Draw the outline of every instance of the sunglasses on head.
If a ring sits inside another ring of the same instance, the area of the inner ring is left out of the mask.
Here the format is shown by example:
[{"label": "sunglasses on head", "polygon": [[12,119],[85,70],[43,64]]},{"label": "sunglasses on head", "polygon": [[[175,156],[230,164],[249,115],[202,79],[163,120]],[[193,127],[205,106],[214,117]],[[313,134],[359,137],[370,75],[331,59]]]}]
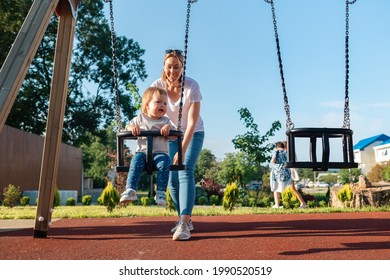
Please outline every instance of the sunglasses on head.
[{"label": "sunglasses on head", "polygon": [[181,55],[182,53],[182,51],[178,49],[167,49],[165,52],[165,54],[170,54],[174,52]]}]

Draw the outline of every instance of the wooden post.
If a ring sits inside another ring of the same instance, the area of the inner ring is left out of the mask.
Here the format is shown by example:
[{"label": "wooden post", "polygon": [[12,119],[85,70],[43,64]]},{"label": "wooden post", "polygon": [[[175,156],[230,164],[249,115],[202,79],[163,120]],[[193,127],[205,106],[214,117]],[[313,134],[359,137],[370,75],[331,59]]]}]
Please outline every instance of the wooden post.
[{"label": "wooden post", "polygon": [[62,134],[63,122],[65,110],[72,51],[76,21],[73,16],[70,4],[67,0],[61,0],[58,7],[57,12],[59,15],[59,25],[58,29],[54,65],[51,88],[49,109],[47,123],[39,187],[39,191],[38,204],[34,232],[34,237],[39,238],[43,238],[47,237],[47,231],[51,218],[54,196],[54,191],[56,184]]},{"label": "wooden post", "polygon": [[18,92],[24,79],[28,69],[46,30],[52,16],[59,0],[35,0],[24,22],[6,59],[0,72],[0,133],[4,125],[15,100]]}]

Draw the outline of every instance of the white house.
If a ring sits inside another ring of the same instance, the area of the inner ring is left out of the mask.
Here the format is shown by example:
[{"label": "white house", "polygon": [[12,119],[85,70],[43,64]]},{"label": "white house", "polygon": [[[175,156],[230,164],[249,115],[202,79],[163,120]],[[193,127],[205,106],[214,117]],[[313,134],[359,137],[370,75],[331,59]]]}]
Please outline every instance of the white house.
[{"label": "white house", "polygon": [[384,163],[390,161],[390,140],[388,140],[373,148],[375,152],[375,161],[378,163]]},{"label": "white house", "polygon": [[376,164],[385,162],[390,160],[390,137],[384,134],[380,134],[375,136],[361,140],[356,144],[354,146],[354,160],[360,165],[357,167],[361,169],[363,174],[367,174]]}]

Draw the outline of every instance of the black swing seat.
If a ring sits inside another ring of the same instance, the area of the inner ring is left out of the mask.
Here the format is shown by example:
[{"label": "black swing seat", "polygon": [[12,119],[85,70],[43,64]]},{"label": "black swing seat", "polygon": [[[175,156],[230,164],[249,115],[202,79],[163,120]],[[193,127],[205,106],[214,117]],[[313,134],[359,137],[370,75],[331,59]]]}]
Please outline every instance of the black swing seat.
[{"label": "black swing seat", "polygon": [[[294,128],[286,131],[288,146],[288,161],[285,166],[288,168],[309,168],[315,171],[327,171],[329,168],[340,169],[358,168],[358,164],[354,162],[353,145],[352,137],[353,131],[345,128]],[[295,138],[310,138],[310,162],[300,162],[296,160],[295,145]],[[330,149],[329,140],[331,138],[342,138],[343,156],[343,162],[329,162]],[[317,138],[322,138],[322,161],[317,161],[316,151],[317,145]]]},{"label": "black swing seat", "polygon": [[[116,172],[129,172],[129,166],[124,166],[124,140],[135,140],[139,137],[147,137],[147,152],[146,163],[144,169],[150,176],[156,169],[153,162],[153,141],[154,137],[161,137],[160,131],[154,130],[150,130],[146,131],[141,131],[139,136],[135,136],[129,131],[122,131],[117,133],[117,161]],[[179,163],[176,165],[171,165],[169,170],[185,170],[185,166],[182,161],[182,144],[183,132],[176,130],[170,130],[169,136],[177,137],[178,141],[178,157]]]}]

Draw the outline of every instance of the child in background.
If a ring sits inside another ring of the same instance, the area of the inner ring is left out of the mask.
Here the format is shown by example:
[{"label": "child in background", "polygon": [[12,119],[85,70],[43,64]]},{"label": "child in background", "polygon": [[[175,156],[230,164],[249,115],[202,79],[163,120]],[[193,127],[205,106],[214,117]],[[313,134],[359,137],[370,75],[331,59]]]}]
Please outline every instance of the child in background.
[{"label": "child in background", "polygon": [[[300,208],[306,208],[307,206],[307,204],[306,203],[297,189],[294,183],[299,181],[299,178],[297,170],[294,168],[290,168],[292,180],[291,181],[291,187],[293,192],[300,202]],[[284,141],[283,143],[285,151],[287,152],[287,141]]]},{"label": "child in background", "polygon": [[284,167],[285,163],[287,160],[287,155],[283,142],[276,142],[276,150],[272,156],[271,161],[273,165],[270,178],[271,182],[271,191],[274,192],[274,200],[275,204],[274,204],[273,208],[283,208],[283,206],[279,206],[280,195],[290,184],[292,180],[291,177],[291,173],[289,169]]},{"label": "child in background", "polygon": [[[165,89],[158,87],[149,87],[144,93],[142,99],[142,113],[133,118],[126,127],[126,130],[131,131],[134,136],[139,135],[141,131],[150,130],[159,130],[162,136],[153,138],[153,160],[157,170],[157,182],[156,180],[157,189],[155,199],[156,203],[163,206],[166,206],[166,190],[168,182],[171,162],[168,153],[168,136],[171,129],[176,129],[175,125],[165,115],[167,108],[168,93]],[[126,189],[121,195],[120,204],[137,200],[136,192],[138,188],[138,182],[146,162],[147,140],[145,137],[139,137],[137,141],[137,147],[136,152],[131,161],[126,185]]]}]

